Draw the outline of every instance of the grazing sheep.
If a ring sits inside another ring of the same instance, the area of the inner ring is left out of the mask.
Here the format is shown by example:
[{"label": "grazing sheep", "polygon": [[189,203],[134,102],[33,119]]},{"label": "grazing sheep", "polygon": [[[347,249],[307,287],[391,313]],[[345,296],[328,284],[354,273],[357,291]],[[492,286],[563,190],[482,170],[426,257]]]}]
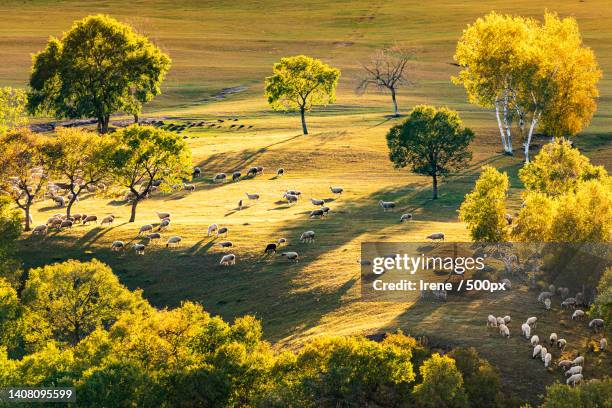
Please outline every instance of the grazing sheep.
[{"label": "grazing sheep", "polygon": [[600,341],[600,351],[605,351],[607,347],[607,340],[606,338],[602,338]]},{"label": "grazing sheep", "polygon": [[530,326],[537,327],[537,317],[531,317],[527,319],[526,323],[530,325]]},{"label": "grazing sheep", "polygon": [[52,198],[55,203],[56,203],[57,207],[64,207],[65,205],[65,198],[61,196],[56,196]]},{"label": "grazing sheep", "polygon": [[497,317],[496,319],[498,327],[500,325],[505,324],[505,322],[503,318],[501,317]]},{"label": "grazing sheep", "polygon": [[[533,335],[530,341],[532,346],[534,346],[534,347],[538,345],[540,340],[539,341],[539,336],[535,335]],[[525,324],[527,324],[526,322]]]},{"label": "grazing sheep", "polygon": [[113,241],[113,242],[111,246],[111,250],[116,252],[121,251],[125,248],[125,243],[122,241]]},{"label": "grazing sheep", "polygon": [[567,379],[566,384],[569,385],[571,385],[570,384],[574,386],[578,383],[582,381],[583,377],[582,374],[574,374]]},{"label": "grazing sheep", "polygon": [[69,220],[66,220],[62,221],[59,227],[60,227],[60,229],[68,228],[72,228],[73,224],[73,221]]},{"label": "grazing sheep", "polygon": [[596,332],[601,328],[605,327],[604,326],[604,320],[602,319],[596,318],[598,319],[594,319],[589,322],[589,328],[591,328]]},{"label": "grazing sheep", "polygon": [[247,198],[250,200],[259,200],[260,196],[259,194],[252,194],[246,193]]},{"label": "grazing sheep", "polygon": [[497,320],[495,316],[491,315],[490,314],[487,318],[487,326],[496,327],[497,327]]},{"label": "grazing sheep", "polygon": [[72,217],[74,218],[74,222],[77,223],[81,221],[82,219],[86,217],[86,215],[78,214],[73,214]]},{"label": "grazing sheep", "polygon": [[265,254],[272,252],[276,253],[277,249],[277,244],[275,243],[268,243],[264,251],[264,255]]},{"label": "grazing sheep", "polygon": [[46,235],[48,231],[48,228],[46,224],[42,224],[35,227],[32,231],[32,235]]},{"label": "grazing sheep", "polygon": [[572,363],[572,361],[570,360],[562,360],[557,363],[559,367],[560,367],[564,369],[571,367]]},{"label": "grazing sheep", "polygon": [[212,233],[217,231],[219,227],[218,226],[215,222],[214,224],[212,224],[208,227],[207,236],[211,236]]},{"label": "grazing sheep", "polygon": [[134,244],[133,247],[137,255],[144,255],[145,249],[145,245],[143,244]]},{"label": "grazing sheep", "polygon": [[506,278],[500,282],[504,284],[505,288],[510,289],[512,289],[512,285],[510,280]]},{"label": "grazing sheep", "polygon": [[303,242],[314,242],[315,240],[315,232],[310,230],[309,231],[305,231],[305,232],[301,234],[300,241]]},{"label": "grazing sheep", "polygon": [[544,364],[545,368],[548,368],[550,365],[552,358],[552,357],[551,353],[546,353],[546,355],[544,357]]},{"label": "grazing sheep", "polygon": [[289,194],[299,196],[301,195],[301,192],[296,190],[287,190],[286,193]]},{"label": "grazing sheep", "polygon": [[556,289],[555,285],[551,284],[549,286],[549,292],[553,294],[556,293]]},{"label": "grazing sheep", "polygon": [[219,173],[215,175],[212,180],[214,182],[225,180],[227,176],[225,173]]},{"label": "grazing sheep", "polygon": [[143,225],[139,230],[138,235],[139,236],[146,232],[152,232],[153,230],[153,225],[149,224],[145,224],[147,225]]},{"label": "grazing sheep", "polygon": [[97,216],[93,215],[88,215],[83,219],[82,224],[85,225],[91,222],[97,223]]},{"label": "grazing sheep", "polygon": [[538,345],[535,346],[533,350],[532,357],[533,359],[537,358],[540,354],[542,350],[542,346],[538,344]]},{"label": "grazing sheep", "polygon": [[298,196],[296,195],[285,193],[284,196],[288,204],[295,203],[298,201]]},{"label": "grazing sheep", "polygon": [[330,210],[330,207],[326,206],[322,206],[324,207],[319,208],[323,211],[324,215],[327,215]]},{"label": "grazing sheep", "polygon": [[324,211],[320,209],[317,209],[312,211],[311,210],[309,218],[313,218],[318,217],[320,218],[324,216]]},{"label": "grazing sheep", "polygon": [[537,299],[539,302],[543,302],[545,299],[550,298],[554,295],[550,292],[541,292],[538,297]]},{"label": "grazing sheep", "polygon": [[182,239],[180,236],[173,236],[169,238],[166,244],[166,246],[167,248],[171,246],[179,246],[180,243]]},{"label": "grazing sheep", "polygon": [[297,252],[285,252],[280,255],[286,258],[291,261],[299,262],[299,257]]},{"label": "grazing sheep", "polygon": [[325,203],[325,201],[321,199],[316,199],[310,198],[311,203],[314,205],[319,206],[323,206]]},{"label": "grazing sheep", "polygon": [[112,222],[113,224],[115,218],[114,215],[111,214],[102,219],[101,224],[102,225],[112,225]]},{"label": "grazing sheep", "polygon": [[150,243],[151,242],[154,240],[159,240],[161,238],[161,234],[159,233],[150,233],[152,234],[148,234],[146,237]]},{"label": "grazing sheep", "polygon": [[396,203],[394,202],[386,202],[380,199],[379,204],[383,209],[383,211],[392,210],[396,207]]},{"label": "grazing sheep", "polygon": [[572,315],[572,319],[575,320],[581,320],[585,317],[585,313],[584,311],[580,309],[576,309],[573,313]]},{"label": "grazing sheep", "polygon": [[222,257],[219,263],[222,266],[226,266],[235,265],[236,259],[236,258],[235,254],[227,254]]},{"label": "grazing sheep", "polygon": [[549,342],[551,347],[557,342],[558,338],[557,334],[555,333],[551,333],[549,337]]},{"label": "grazing sheep", "polygon": [[505,324],[501,324],[499,327],[500,333],[503,337],[509,338],[510,337],[510,333],[509,329]]},{"label": "grazing sheep", "polygon": [[196,185],[190,184],[183,183],[183,186],[184,190],[192,192],[195,191],[195,186]]},{"label": "grazing sheep", "polygon": [[584,363],[584,356],[578,356],[572,361],[572,365],[574,366],[579,365],[583,365]]},{"label": "grazing sheep", "polygon": [[242,173],[237,171],[232,173],[232,181],[236,181],[240,179],[241,175],[241,174]]},{"label": "grazing sheep", "polygon": [[331,187],[330,185],[330,189],[332,193],[337,194],[341,194],[343,192],[343,188],[339,187]]},{"label": "grazing sheep", "polygon": [[279,238],[278,241],[278,246],[280,246],[284,244],[287,244],[287,239],[285,238]]},{"label": "grazing sheep", "polygon": [[542,347],[540,354],[540,356],[542,360],[543,362],[545,357],[545,356],[548,352],[546,347]]},{"label": "grazing sheep", "polygon": [[508,315],[507,315],[503,317],[504,323],[505,324],[509,324],[511,321],[511,317]]},{"label": "grazing sheep", "polygon": [[523,323],[521,327],[522,333],[528,341],[530,338],[531,328],[528,324],[524,323]]},{"label": "grazing sheep", "polygon": [[258,172],[257,169],[257,167],[251,167],[247,172],[247,177],[250,176],[256,176]]},{"label": "grazing sheep", "polygon": [[575,298],[566,298],[561,304],[562,307],[565,308],[575,307],[577,302]]},{"label": "grazing sheep", "polygon": [[219,245],[220,247],[225,249],[229,248],[233,246],[233,243],[230,241],[222,241],[224,242],[220,242]]},{"label": "grazing sheep", "polygon": [[277,177],[283,176],[285,174],[285,170],[283,168],[279,168],[276,173]]},{"label": "grazing sheep", "polygon": [[558,348],[562,351],[564,350],[567,344],[567,341],[564,339],[559,339],[556,344]]},{"label": "grazing sheep", "polygon": [[439,240],[444,241],[445,237],[445,234],[440,232],[441,233],[436,233],[428,235],[426,238],[432,240],[432,241]]},{"label": "grazing sheep", "polygon": [[551,306],[551,300],[550,298],[546,298],[544,301],[544,305],[546,310],[550,310]]},{"label": "grazing sheep", "polygon": [[193,178],[196,179],[194,178],[199,178],[201,174],[201,169],[198,167],[194,167],[193,174]]},{"label": "grazing sheep", "polygon": [[257,166],[256,169],[258,174],[263,175],[264,173],[264,167],[262,166]]},{"label": "grazing sheep", "polygon": [[412,220],[413,217],[411,213],[405,213],[400,217],[400,221],[401,223]]},{"label": "grazing sheep", "polygon": [[565,300],[568,297],[569,293],[569,289],[566,287],[559,287],[557,290],[561,298]]},{"label": "grazing sheep", "polygon": [[166,218],[162,220],[158,227],[158,231],[165,230],[170,224],[170,219],[168,218]]},{"label": "grazing sheep", "polygon": [[157,215],[160,220],[162,220],[166,218],[170,218],[171,214],[167,212],[156,212]]},{"label": "grazing sheep", "polygon": [[576,374],[581,374],[582,372],[583,367],[581,366],[574,366],[565,371],[565,376],[570,376]]},{"label": "grazing sheep", "polygon": [[220,227],[217,233],[218,236],[224,235],[222,236],[227,237],[229,230],[229,228],[227,227]]}]

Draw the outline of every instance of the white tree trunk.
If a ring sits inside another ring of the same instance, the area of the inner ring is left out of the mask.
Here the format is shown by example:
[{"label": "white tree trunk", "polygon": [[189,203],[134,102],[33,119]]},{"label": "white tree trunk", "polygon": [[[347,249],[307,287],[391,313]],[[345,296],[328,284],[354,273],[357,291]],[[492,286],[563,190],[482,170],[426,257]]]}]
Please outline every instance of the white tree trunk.
[{"label": "white tree trunk", "polygon": [[495,109],[496,117],[501,138],[502,144],[504,151],[505,152],[509,152],[508,151],[505,134],[500,116],[500,112],[498,103],[496,101],[495,103]]},{"label": "white tree trunk", "polygon": [[512,138],[511,133],[511,127],[510,122],[508,116],[509,112],[508,101],[508,96],[507,91],[504,91],[504,101],[503,112],[504,126],[506,134],[507,147],[506,152],[511,155],[513,154]]},{"label": "white tree trunk", "polygon": [[532,138],[533,133],[538,122],[540,116],[540,112],[535,111],[533,115],[532,120],[527,137],[526,142],[525,140],[524,147],[525,163],[529,163],[529,150]]}]

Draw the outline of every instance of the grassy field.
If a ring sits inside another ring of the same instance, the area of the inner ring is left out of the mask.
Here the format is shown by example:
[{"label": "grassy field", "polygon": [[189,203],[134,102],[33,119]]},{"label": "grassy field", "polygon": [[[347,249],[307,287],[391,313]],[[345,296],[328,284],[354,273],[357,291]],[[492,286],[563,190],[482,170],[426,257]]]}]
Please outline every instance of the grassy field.
[{"label": "grassy field", "polygon": [[[25,268],[72,258],[85,259],[98,258],[109,264],[129,288],[142,288],[146,297],[157,306],[174,306],[187,299],[200,301],[210,312],[230,319],[250,312],[262,319],[266,337],[278,347],[294,347],[310,337],[323,334],[373,334],[400,329],[412,334],[427,334],[437,346],[472,345],[501,369],[509,390],[526,399],[534,400],[546,384],[563,379],[559,371],[547,375],[541,363],[529,359],[530,347],[518,335],[521,321],[535,313],[541,320],[536,333],[545,338],[554,330],[569,341],[571,353],[583,349],[589,338],[584,323],[572,322],[567,312],[560,312],[558,302],[548,314],[535,301],[536,295],[521,287],[502,295],[475,295],[442,303],[360,303],[359,260],[361,241],[419,241],[432,232],[445,231],[448,240],[468,241],[468,233],[455,212],[477,177],[480,166],[488,162],[511,173],[511,207],[518,208],[520,188],[516,175],[521,159],[499,156],[499,138],[492,114],[467,104],[463,90],[448,81],[457,70],[451,63],[455,43],[465,25],[490,10],[540,16],[546,9],[577,17],[586,43],[594,49],[604,72],[598,111],[591,125],[575,141],[596,162],[611,167],[612,82],[606,74],[612,71],[612,10],[605,1],[489,1],[379,1],[297,2],[281,1],[158,1],[17,1],[0,2],[3,23],[0,28],[0,85],[26,86],[31,54],[40,49],[49,35],[61,35],[75,19],[98,12],[110,14],[148,34],[173,58],[173,66],[164,87],[164,94],[147,107],[144,116],[177,122],[234,118],[251,130],[193,128],[185,132],[196,164],[204,168],[204,177],[196,181],[196,191],[156,196],[139,204],[137,223],[128,225],[129,207],[115,198],[84,197],[74,211],[101,216],[112,213],[118,217],[113,227],[81,226],[44,238],[24,237],[20,249]],[[429,179],[394,169],[388,160],[384,135],[397,120],[384,117],[391,109],[389,96],[375,93],[357,97],[353,91],[361,62],[379,46],[398,43],[417,49],[417,59],[410,70],[418,85],[400,92],[400,107],[404,112],[419,103],[446,105],[459,111],[466,125],[475,130],[474,159],[469,169],[444,181],[439,201],[432,201]],[[263,78],[270,73],[272,63],[282,56],[301,53],[318,57],[343,70],[336,105],[315,110],[308,118],[311,136],[300,136],[298,116],[271,112],[263,97]],[[181,248],[149,247],[145,256],[111,253],[110,244],[116,238],[136,243],[139,226],[156,221],[155,210],[172,212],[172,227],[167,234],[183,236]],[[217,264],[223,252],[205,233],[210,223],[228,226],[238,260],[234,268],[220,268]],[[209,176],[220,171],[244,170],[253,165],[266,166],[265,175],[233,183],[211,184]],[[282,257],[263,257],[265,244],[281,237],[289,238],[289,249],[300,252],[300,263],[290,264]],[[484,326],[487,314],[513,315],[512,338],[506,341]],[[309,220],[310,197],[332,199],[330,217],[324,220]],[[611,358],[589,355],[585,378],[610,370]],[[300,189],[305,200],[291,207],[279,202],[285,189]],[[36,203],[35,224],[59,211],[48,201]],[[261,199],[238,212],[235,205],[247,193],[261,193]],[[400,210],[384,214],[377,204],[379,199],[398,201]],[[299,244],[300,233],[312,229],[318,234],[315,244]],[[243,91],[219,99],[219,91],[232,87],[244,87]],[[402,211],[413,212],[414,220],[406,224],[398,223]],[[345,193],[334,198],[328,188],[332,185],[344,187]],[[282,179],[273,177],[278,166],[288,171]]]}]

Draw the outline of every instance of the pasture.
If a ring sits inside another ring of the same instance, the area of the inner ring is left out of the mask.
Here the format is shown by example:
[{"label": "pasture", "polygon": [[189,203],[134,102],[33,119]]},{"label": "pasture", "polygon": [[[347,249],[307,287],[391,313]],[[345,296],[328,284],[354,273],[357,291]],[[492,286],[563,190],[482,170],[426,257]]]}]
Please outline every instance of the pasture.
[{"label": "pasture", "polygon": [[[142,116],[174,123],[222,119],[218,128],[194,127],[183,132],[193,153],[193,163],[203,169],[202,177],[194,180],[195,191],[157,194],[139,204],[136,223],[128,224],[129,206],[119,197],[83,197],[72,212],[116,216],[113,226],[81,225],[43,238],[24,236],[19,249],[25,268],[73,258],[84,260],[96,258],[108,263],[126,286],[143,289],[145,297],[158,307],[174,306],[185,300],[199,300],[209,312],[230,319],[252,313],[263,321],[265,335],[277,348],[294,347],[314,335],[376,334],[399,329],[414,335],[427,335],[434,346],[471,345],[500,369],[508,390],[532,401],[545,385],[563,377],[559,370],[548,374],[541,363],[530,359],[531,346],[520,336],[520,323],[533,314],[540,319],[536,332],[544,339],[553,330],[569,341],[568,353],[585,348],[590,336],[585,323],[572,321],[556,300],[548,313],[536,300],[536,294],[519,285],[507,294],[474,294],[464,298],[449,298],[449,302],[382,303],[360,302],[359,265],[361,241],[420,241],[433,232],[444,232],[448,241],[468,241],[466,226],[458,221],[456,210],[478,176],[480,165],[491,164],[510,173],[511,181],[510,211],[518,209],[521,189],[516,174],[522,158],[502,156],[493,114],[467,104],[463,88],[452,85],[449,78],[458,71],[452,60],[455,43],[465,25],[491,10],[541,17],[545,9],[577,17],[586,44],[594,49],[603,72],[598,110],[592,124],[574,140],[593,161],[610,169],[612,114],[612,10],[605,1],[494,1],[483,4],[477,1],[346,1],[330,2],[248,1],[141,0],[128,3],[112,0],[89,1],[6,1],[0,4],[3,22],[0,28],[0,85],[25,86],[30,68],[30,54],[40,49],[49,35],[60,35],[76,19],[98,12],[113,15],[154,39],[174,60],[161,96],[147,106]],[[446,105],[458,111],[466,125],[476,131],[471,168],[442,182],[439,199],[432,202],[430,179],[394,169],[388,159],[385,133],[402,118],[388,118],[392,102],[387,94],[372,92],[358,97],[353,91],[363,63],[375,49],[395,42],[412,47],[416,56],[410,71],[417,85],[401,90],[398,103],[404,113],[417,104]],[[271,112],[263,96],[263,80],[279,57],[301,53],[317,57],[342,71],[336,104],[313,110],[307,118],[311,135],[301,136],[298,115]],[[173,224],[162,236],[181,235],[181,247],[168,249],[161,243],[147,247],[144,257],[129,251],[117,254],[109,249],[113,240],[140,242],[136,235],[141,225],[158,222],[155,211],[170,211]],[[217,244],[225,239],[205,236],[211,223],[229,227],[237,264],[226,268],[217,265],[224,252]],[[264,175],[235,182],[211,183],[211,177],[218,172],[245,171],[252,166],[265,166]],[[300,263],[291,263],[281,256],[264,255],[265,245],[285,236],[290,244],[281,249],[300,252]],[[508,341],[484,326],[488,314],[513,316]],[[610,356],[587,354],[586,378],[610,371]],[[330,213],[325,219],[309,219],[310,198],[329,199]],[[35,226],[61,210],[50,200],[35,203]],[[301,200],[293,206],[282,201],[282,193],[290,188],[301,191]],[[397,201],[399,209],[384,213],[377,203],[380,199]],[[316,231],[315,243],[299,243],[299,235],[306,230]],[[398,220],[403,212],[413,212],[414,220],[401,224]],[[248,202],[245,192],[261,194],[259,201]],[[330,185],[344,187],[342,195],[331,194]],[[280,166],[287,172],[282,178],[274,175]],[[243,129],[230,128],[230,123],[246,125]],[[237,210],[239,200],[243,198],[246,208]]]}]

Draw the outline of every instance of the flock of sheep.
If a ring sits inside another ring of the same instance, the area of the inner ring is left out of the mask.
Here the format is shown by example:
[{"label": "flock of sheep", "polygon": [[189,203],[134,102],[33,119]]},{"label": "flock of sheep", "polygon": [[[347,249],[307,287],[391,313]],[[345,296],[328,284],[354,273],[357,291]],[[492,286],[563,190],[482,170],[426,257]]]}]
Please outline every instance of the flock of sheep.
[{"label": "flock of sheep", "polygon": [[[528,340],[533,348],[531,358],[541,358],[545,368],[550,368],[553,356],[551,352],[557,349],[560,354],[564,351],[567,345],[567,341],[559,336],[554,332],[548,336],[548,342],[541,341],[539,336],[533,333],[537,325],[538,318],[534,316],[528,318],[521,326],[522,335]],[[574,309],[572,316],[572,320],[582,320],[585,316],[585,311],[575,308],[581,304],[582,295],[579,291],[575,297],[568,297],[569,289],[561,287],[556,289],[554,285],[549,285],[549,291],[541,292],[538,297],[538,301],[544,303],[546,310],[549,310],[551,306],[551,300],[555,294],[560,295],[562,307]],[[566,382],[569,385],[575,385],[583,380],[583,374],[582,372],[585,359],[579,352],[577,356],[573,360],[567,359],[561,359],[557,364],[561,369],[565,370]],[[510,331],[508,326],[511,321],[511,316],[497,317],[490,315],[487,318],[487,326],[498,328],[500,335],[507,338],[510,338]],[[604,319],[594,319],[589,322],[588,326],[597,333],[604,327]],[[604,351],[607,347],[607,339],[602,336],[599,341],[599,350]],[[550,346],[550,350],[545,347]]]}]

